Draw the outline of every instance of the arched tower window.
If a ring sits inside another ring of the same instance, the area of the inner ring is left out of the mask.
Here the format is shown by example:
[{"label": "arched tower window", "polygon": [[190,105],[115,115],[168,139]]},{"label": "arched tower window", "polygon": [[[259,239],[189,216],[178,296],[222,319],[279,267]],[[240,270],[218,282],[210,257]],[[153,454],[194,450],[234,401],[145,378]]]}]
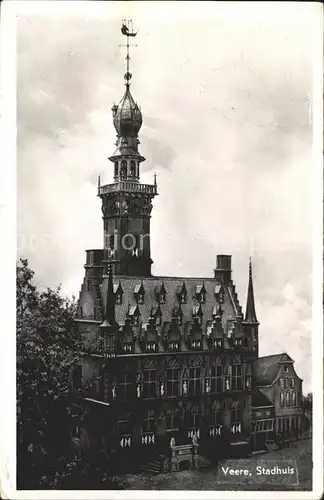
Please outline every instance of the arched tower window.
[{"label": "arched tower window", "polygon": [[126,160],[122,160],[121,164],[121,168],[120,175],[121,179],[125,179],[127,175],[127,164]]},{"label": "arched tower window", "polygon": [[114,164],[114,176],[117,177],[118,177],[118,162],[117,160]]},{"label": "arched tower window", "polygon": [[130,174],[132,178],[135,178],[136,176],[136,164],[135,160],[131,160],[130,165]]}]

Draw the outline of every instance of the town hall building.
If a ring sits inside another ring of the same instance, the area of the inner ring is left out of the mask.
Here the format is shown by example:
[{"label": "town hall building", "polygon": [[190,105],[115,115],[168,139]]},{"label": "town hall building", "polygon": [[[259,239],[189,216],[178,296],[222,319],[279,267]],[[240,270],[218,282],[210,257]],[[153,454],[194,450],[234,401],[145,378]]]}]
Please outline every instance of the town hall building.
[{"label": "town hall building", "polygon": [[185,277],[153,276],[151,270],[150,226],[153,219],[153,201],[158,192],[156,177],[150,185],[141,183],[141,165],[145,160],[139,150],[139,134],[143,119],[141,110],[131,94],[131,75],[129,71],[129,31],[124,30],[127,40],[127,71],[125,75],[125,92],[120,102],[112,108],[113,122],[117,135],[116,148],[110,158],[114,181],[105,185],[98,182],[98,195],[101,200],[104,248],[86,251],[85,277],[80,292],[76,322],[83,345],[82,365],[75,373],[84,388],[81,407],[82,419],[78,422],[74,437],[84,450],[102,451],[111,463],[124,464],[154,461],[163,469],[179,470],[184,460],[191,466],[199,465],[199,456],[205,455],[212,459],[224,456],[246,456],[254,451],[274,448],[278,437],[297,436],[301,429],[301,400],[302,382],[294,371],[293,362],[286,353],[259,358],[259,323],[256,315],[251,260],[249,264],[246,305],[244,313],[236,291],[232,275],[231,255],[216,255],[216,265],[208,277]]}]

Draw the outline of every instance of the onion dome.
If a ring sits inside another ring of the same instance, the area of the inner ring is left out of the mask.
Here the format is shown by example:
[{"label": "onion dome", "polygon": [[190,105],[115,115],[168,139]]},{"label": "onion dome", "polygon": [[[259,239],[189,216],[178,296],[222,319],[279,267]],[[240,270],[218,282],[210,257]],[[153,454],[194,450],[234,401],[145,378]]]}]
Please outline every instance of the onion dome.
[{"label": "onion dome", "polygon": [[117,132],[118,136],[131,136],[136,137],[142,125],[143,120],[142,118],[142,114],[139,107],[135,102],[130,92],[129,85],[127,83],[125,93],[123,97],[118,106],[114,105],[112,109],[113,113],[113,120],[114,126]]}]

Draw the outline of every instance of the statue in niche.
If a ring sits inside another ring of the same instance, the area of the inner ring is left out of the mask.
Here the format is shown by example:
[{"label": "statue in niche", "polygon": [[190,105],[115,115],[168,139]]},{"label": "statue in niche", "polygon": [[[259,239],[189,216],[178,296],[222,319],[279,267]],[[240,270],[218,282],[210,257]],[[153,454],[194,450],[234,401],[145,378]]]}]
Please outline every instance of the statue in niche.
[{"label": "statue in niche", "polygon": [[226,377],[225,382],[225,390],[228,391],[230,390],[230,382],[228,377]]},{"label": "statue in niche", "polygon": [[183,383],[183,393],[185,396],[188,392],[188,385],[187,380],[184,380]]},{"label": "statue in niche", "polygon": [[139,383],[137,386],[136,392],[137,390],[137,397],[140,398],[141,396],[141,388]]},{"label": "statue in niche", "polygon": [[128,204],[127,200],[124,200],[122,204],[122,206],[124,213],[126,213],[127,215],[128,211]]},{"label": "statue in niche", "polygon": [[207,377],[206,382],[205,389],[206,393],[209,393],[210,391],[210,382],[208,378]]},{"label": "statue in niche", "polygon": [[116,385],[113,385],[112,388],[112,397],[114,401],[116,398]]},{"label": "statue in niche", "polygon": [[165,393],[164,386],[164,382],[162,381],[160,385],[160,395],[163,397]]},{"label": "statue in niche", "polygon": [[173,436],[170,440],[170,447],[173,448],[175,447],[176,443],[176,441],[174,437]]}]

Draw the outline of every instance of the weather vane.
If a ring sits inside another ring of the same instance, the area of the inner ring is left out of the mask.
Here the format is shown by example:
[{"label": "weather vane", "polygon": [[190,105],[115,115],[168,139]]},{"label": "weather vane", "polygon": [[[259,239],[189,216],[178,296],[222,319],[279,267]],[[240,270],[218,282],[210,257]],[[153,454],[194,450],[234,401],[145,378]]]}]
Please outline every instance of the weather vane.
[{"label": "weather vane", "polygon": [[137,45],[130,45],[129,42],[129,38],[131,37],[135,37],[138,33],[133,31],[133,24],[131,19],[129,20],[124,19],[123,21],[122,19],[122,24],[121,31],[123,35],[127,37],[127,41],[126,45],[120,45],[120,47],[126,47],[127,51],[126,58],[126,73],[124,77],[126,81],[126,85],[129,85],[130,80],[132,77],[132,75],[129,70],[129,63],[130,59],[129,50],[130,47],[137,47]]}]

